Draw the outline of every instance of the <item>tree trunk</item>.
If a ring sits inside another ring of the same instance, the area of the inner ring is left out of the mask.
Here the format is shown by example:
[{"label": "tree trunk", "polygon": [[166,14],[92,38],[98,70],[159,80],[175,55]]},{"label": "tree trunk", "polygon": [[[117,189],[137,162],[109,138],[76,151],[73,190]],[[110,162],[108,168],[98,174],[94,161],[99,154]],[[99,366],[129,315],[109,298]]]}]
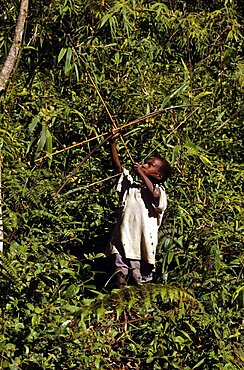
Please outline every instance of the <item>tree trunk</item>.
[{"label": "tree trunk", "polygon": [[2,69],[0,73],[0,93],[5,90],[7,82],[12,72],[18,57],[19,52],[22,40],[23,33],[24,31],[25,23],[27,16],[28,8],[28,4],[29,0],[21,0],[19,16],[18,17],[17,23],[15,28],[15,32],[13,42],[6,60]]},{"label": "tree trunk", "polygon": [[[13,70],[17,60],[22,40],[28,10],[28,6],[29,0],[21,0],[19,14],[15,29],[15,32],[12,45],[9,52],[6,60],[0,73],[0,93],[4,91],[9,78]],[[4,252],[3,251],[3,227],[2,206],[2,184],[1,180],[3,159],[1,147],[0,148],[0,253]]]}]

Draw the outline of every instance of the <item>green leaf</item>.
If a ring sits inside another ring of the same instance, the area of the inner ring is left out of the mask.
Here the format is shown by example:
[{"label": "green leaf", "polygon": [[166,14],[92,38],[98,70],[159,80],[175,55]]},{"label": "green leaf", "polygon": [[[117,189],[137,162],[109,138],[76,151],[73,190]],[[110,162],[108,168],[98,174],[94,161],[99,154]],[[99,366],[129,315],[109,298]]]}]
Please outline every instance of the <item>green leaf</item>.
[{"label": "green leaf", "polygon": [[44,147],[46,143],[47,134],[47,130],[48,130],[46,125],[43,124],[42,126],[42,130],[41,135],[38,141],[37,146],[37,153],[41,151]]},{"label": "green leaf", "polygon": [[68,75],[70,71],[71,67],[71,61],[73,53],[71,48],[68,48],[66,53],[66,57],[64,71],[65,75]]},{"label": "green leaf", "polygon": [[205,156],[201,154],[199,157],[204,164],[208,166],[212,166],[212,162]]},{"label": "green leaf", "polygon": [[35,310],[34,308],[35,313],[40,314],[44,312],[44,309],[43,309],[39,307],[35,307]]},{"label": "green leaf", "polygon": [[205,358],[201,359],[192,369],[193,370],[197,368],[205,362]]},{"label": "green leaf", "polygon": [[62,48],[60,51],[59,55],[58,56],[58,63],[60,63],[60,62],[63,58],[65,55],[67,51],[67,48]]},{"label": "green leaf", "polygon": [[203,92],[202,92],[196,96],[194,97],[194,101],[202,98],[203,97],[210,95],[214,94],[213,93],[212,91],[205,91]]},{"label": "green leaf", "polygon": [[24,329],[25,327],[23,323],[16,323],[15,326],[16,331],[17,330]]},{"label": "green leaf", "polygon": [[67,289],[65,293],[65,298],[68,299],[72,298],[77,295],[80,289],[79,287],[74,284],[71,284]]},{"label": "green leaf", "polygon": [[188,85],[189,84],[185,83],[183,84],[177,89],[172,93],[166,97],[165,98],[162,104],[161,105],[161,109],[163,109],[168,103],[171,99],[178,96],[184,92],[188,87]]},{"label": "green leaf", "polygon": [[34,117],[33,117],[28,129],[29,133],[29,134],[33,134],[34,131],[37,125],[40,121],[40,117],[39,115]]},{"label": "green leaf", "polygon": [[67,304],[66,303],[63,307],[63,309],[64,309],[72,313],[77,313],[81,311],[81,307],[73,305]]}]

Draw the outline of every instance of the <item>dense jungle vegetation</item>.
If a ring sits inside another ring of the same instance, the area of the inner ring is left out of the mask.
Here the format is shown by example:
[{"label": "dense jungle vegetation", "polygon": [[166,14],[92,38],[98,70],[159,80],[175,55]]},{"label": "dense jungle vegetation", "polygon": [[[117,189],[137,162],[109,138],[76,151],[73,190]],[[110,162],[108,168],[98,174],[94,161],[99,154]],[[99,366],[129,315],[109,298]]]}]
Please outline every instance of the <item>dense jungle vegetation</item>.
[{"label": "dense jungle vegetation", "polygon": [[[3,235],[0,274],[0,369],[139,369],[143,370],[172,369],[222,369],[227,370],[244,369],[243,334],[243,212],[242,199],[243,169],[243,89],[244,85],[243,26],[244,5],[241,0],[190,1],[178,0],[30,0],[18,61],[0,97],[0,150]],[[167,182],[168,206],[159,235],[155,283],[111,291],[107,283],[110,277],[104,251],[116,218],[118,199],[115,191],[116,177],[111,164],[108,142],[104,142],[113,122],[119,127],[157,110],[164,111],[125,127],[122,132],[128,152],[119,140],[119,152],[123,162],[130,168],[132,159],[138,161],[153,154],[159,154],[167,158],[174,167],[173,177]],[[4,64],[11,46],[20,7],[20,0],[1,0],[0,15],[0,70]],[[100,144],[99,148],[87,157]]]}]

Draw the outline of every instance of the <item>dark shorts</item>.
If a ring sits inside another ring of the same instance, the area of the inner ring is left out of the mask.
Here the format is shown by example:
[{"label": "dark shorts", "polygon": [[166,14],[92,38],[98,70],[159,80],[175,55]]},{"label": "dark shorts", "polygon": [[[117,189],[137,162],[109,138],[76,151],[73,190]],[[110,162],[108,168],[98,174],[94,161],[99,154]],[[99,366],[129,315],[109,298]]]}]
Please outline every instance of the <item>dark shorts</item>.
[{"label": "dark shorts", "polygon": [[132,260],[123,258],[119,253],[114,253],[116,254],[111,255],[113,266],[114,272],[121,273],[127,281],[131,279],[132,280],[137,284],[142,283],[148,282],[152,281],[153,277],[153,275],[154,265],[149,264],[144,261],[140,260]]}]

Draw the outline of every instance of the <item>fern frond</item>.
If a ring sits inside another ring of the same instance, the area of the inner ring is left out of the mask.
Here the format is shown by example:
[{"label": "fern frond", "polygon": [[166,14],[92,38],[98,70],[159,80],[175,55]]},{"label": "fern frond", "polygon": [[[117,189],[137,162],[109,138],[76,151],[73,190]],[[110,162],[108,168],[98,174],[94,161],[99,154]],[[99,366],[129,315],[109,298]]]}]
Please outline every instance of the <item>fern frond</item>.
[{"label": "fern frond", "polygon": [[13,278],[14,279],[18,277],[17,273],[15,261],[11,260],[6,256],[3,254],[1,254],[1,275],[7,273],[9,277]]},{"label": "fern frond", "polygon": [[186,306],[190,306],[192,311],[204,312],[204,309],[201,303],[195,298],[184,290],[174,286],[157,284],[149,284],[134,286],[128,286],[123,289],[111,291],[111,294],[100,294],[92,303],[90,302],[89,307],[84,307],[83,317],[89,316],[96,313],[98,321],[106,316],[106,313],[112,309],[118,318],[124,310],[130,312],[136,309],[138,312],[147,311],[156,306],[160,307],[162,311],[167,307],[167,312],[169,309],[173,310],[177,307],[179,312],[180,311],[184,312]]}]

